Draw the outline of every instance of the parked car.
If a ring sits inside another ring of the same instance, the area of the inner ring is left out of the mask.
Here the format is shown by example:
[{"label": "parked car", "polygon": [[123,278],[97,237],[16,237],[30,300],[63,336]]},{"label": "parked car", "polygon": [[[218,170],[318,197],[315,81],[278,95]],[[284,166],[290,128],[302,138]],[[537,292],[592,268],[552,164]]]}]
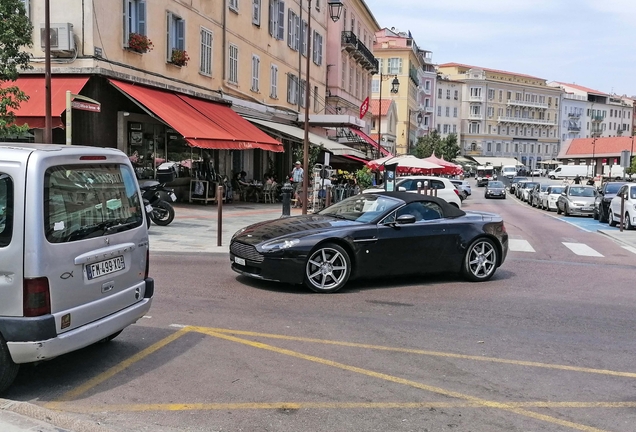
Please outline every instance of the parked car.
[{"label": "parked car", "polygon": [[608,222],[609,210],[610,203],[619,190],[626,182],[605,182],[599,189],[599,191],[595,200],[593,218],[602,222]]},{"label": "parked car", "polygon": [[530,194],[529,204],[534,207],[541,207],[543,198],[545,195],[549,184],[542,183],[544,184],[536,184],[533,188]]},{"label": "parked car", "polygon": [[531,171],[531,176],[542,176],[542,170],[540,169],[535,169]]},{"label": "parked car", "polygon": [[592,216],[594,209],[594,203],[597,194],[596,190],[593,186],[581,185],[567,185],[557,201],[557,213],[559,214],[564,213],[566,216],[571,215],[577,215]]},{"label": "parked car", "polygon": [[502,217],[495,214],[479,212],[465,212],[436,197],[402,192],[365,193],[348,198],[314,214],[272,220],[243,228],[232,237],[230,245],[230,262],[233,270],[248,277],[294,284],[303,284],[312,291],[326,293],[338,291],[351,279],[359,277],[372,278],[431,273],[461,273],[471,281],[487,281],[504,261],[508,248],[508,238]]},{"label": "parked car", "polygon": [[516,188],[519,182],[522,181],[528,181],[528,178],[526,177],[518,176],[512,178],[510,186],[510,193],[515,194],[516,192]]},{"label": "parked car", "polygon": [[450,179],[451,183],[461,192],[463,191],[465,193],[466,197],[471,195],[472,191],[470,183],[466,180],[460,180]]},{"label": "parked car", "polygon": [[559,197],[564,190],[564,186],[558,186],[552,185],[548,187],[544,195],[542,198],[542,202],[541,206],[548,211],[557,210],[557,202]]},{"label": "parked car", "polygon": [[623,206],[624,216],[624,228],[631,230],[636,226],[636,184],[624,184],[614,197],[610,203],[609,212],[609,222],[610,226],[615,226],[620,222],[621,210],[621,200],[623,196],[625,199]]},{"label": "parked car", "polygon": [[537,182],[525,182],[522,187],[518,188],[520,189],[520,199],[524,202],[529,202],[530,197],[530,193],[534,187],[534,186],[538,184]]},{"label": "parked car", "polygon": [[[418,183],[421,183],[423,188],[426,184],[429,189],[433,189],[437,192],[437,197],[445,200],[450,204],[456,206],[457,208],[461,208],[461,200],[459,196],[459,190],[447,178],[432,176],[405,176],[397,179],[395,187],[395,191],[402,191],[414,193],[417,193],[418,189]],[[369,193],[382,192],[385,190],[379,188],[372,188],[364,191]]]},{"label": "parked car", "polygon": [[525,183],[529,182],[529,180],[527,179],[525,180],[521,180],[517,182],[514,193],[517,198],[521,199],[521,193],[523,186],[524,188]]},{"label": "parked car", "polygon": [[506,199],[506,192],[505,185],[500,181],[489,181],[485,189],[485,198],[501,198]]},{"label": "parked car", "polygon": [[41,362],[85,347],[100,341],[110,341],[147,313],[151,306],[155,285],[149,275],[149,243],[142,197],[130,159],[120,150],[95,147],[7,143],[0,146],[0,394],[14,381],[20,364]]}]

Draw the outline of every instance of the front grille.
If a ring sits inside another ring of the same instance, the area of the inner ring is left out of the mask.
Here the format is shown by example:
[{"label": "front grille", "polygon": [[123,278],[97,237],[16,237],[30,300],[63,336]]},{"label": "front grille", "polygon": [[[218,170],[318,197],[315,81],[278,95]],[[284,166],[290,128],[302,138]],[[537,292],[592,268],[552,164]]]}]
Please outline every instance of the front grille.
[{"label": "front grille", "polygon": [[263,262],[264,258],[256,249],[254,246],[241,243],[237,242],[233,242],[230,247],[231,253],[241,258],[252,261],[257,262]]}]

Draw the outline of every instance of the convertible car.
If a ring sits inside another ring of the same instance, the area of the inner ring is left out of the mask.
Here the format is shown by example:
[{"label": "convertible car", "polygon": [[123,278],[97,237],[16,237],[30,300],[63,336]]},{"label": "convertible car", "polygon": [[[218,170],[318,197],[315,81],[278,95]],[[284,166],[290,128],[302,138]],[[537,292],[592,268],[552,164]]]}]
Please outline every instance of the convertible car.
[{"label": "convertible car", "polygon": [[436,197],[403,192],[380,192],[356,195],[335,204],[315,214],[284,218],[258,223],[239,230],[232,238],[230,246],[230,258],[232,269],[243,275],[258,279],[305,285],[314,292],[329,293],[341,289],[351,278],[372,278],[431,273],[461,273],[471,281],[488,281],[504,261],[508,248],[508,238],[502,218],[496,214],[480,212],[465,212]]}]

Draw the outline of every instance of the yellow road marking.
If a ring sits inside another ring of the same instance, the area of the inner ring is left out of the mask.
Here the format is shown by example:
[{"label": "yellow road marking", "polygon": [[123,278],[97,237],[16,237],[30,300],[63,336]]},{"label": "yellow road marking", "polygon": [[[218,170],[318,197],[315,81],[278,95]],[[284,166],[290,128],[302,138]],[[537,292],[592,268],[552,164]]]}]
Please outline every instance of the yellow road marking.
[{"label": "yellow road marking", "polygon": [[381,346],[349,342],[318,339],[272,334],[226,329],[198,327],[188,327],[194,331],[203,333],[209,331],[226,334],[230,334],[295,341],[333,345],[358,348],[406,353],[430,356],[498,363],[560,370],[588,373],[631,378],[636,378],[636,373],[607,370],[537,362],[504,359],[433,351],[413,349]]},{"label": "yellow road marking", "polygon": [[98,385],[151,354],[189,332],[191,328],[184,328],[157,342],[152,345],[113,367],[91,379],[82,385],[74,389],[67,392],[55,401],[46,404],[45,407],[51,407],[53,410],[55,403],[60,402],[71,401]]},{"label": "yellow road marking", "polygon": [[[400,409],[447,408],[460,408],[483,407],[483,404],[476,402],[345,402],[288,402],[254,403],[183,403],[161,404],[134,404],[87,406],[81,406],[74,402],[53,402],[55,409],[64,411],[80,413],[103,412],[132,412],[155,411],[170,411],[245,410],[289,410],[312,409]],[[502,404],[509,408],[636,408],[636,402],[538,402],[515,402]]]},{"label": "yellow road marking", "polygon": [[221,333],[216,332],[212,330],[199,327],[189,327],[189,329],[211,336],[293,357],[325,365],[400,384],[431,392],[445,396],[468,401],[484,407],[499,409],[554,424],[586,432],[603,432],[603,430],[585,425],[580,424],[537,413],[520,408],[512,407],[504,403],[491,401],[461,393],[381,373],[341,363],[318,357],[307,355],[290,350],[280,348],[259,342],[252,341]]}]

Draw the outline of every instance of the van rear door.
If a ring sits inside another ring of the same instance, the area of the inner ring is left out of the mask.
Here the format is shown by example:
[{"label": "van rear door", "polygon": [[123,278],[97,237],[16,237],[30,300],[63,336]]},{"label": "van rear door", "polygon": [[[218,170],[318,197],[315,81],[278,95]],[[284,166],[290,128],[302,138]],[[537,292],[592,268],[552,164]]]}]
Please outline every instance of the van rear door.
[{"label": "van rear door", "polygon": [[55,316],[58,333],[70,330],[104,317],[143,300],[144,295],[148,240],[141,197],[132,167],[122,153],[122,157],[69,158],[51,157],[40,161],[41,167],[35,170],[40,175],[29,184],[38,184],[42,189],[41,198],[27,203],[30,230],[25,237],[27,252],[38,259],[26,261],[25,270],[28,277],[47,277],[50,291],[51,313]]}]

